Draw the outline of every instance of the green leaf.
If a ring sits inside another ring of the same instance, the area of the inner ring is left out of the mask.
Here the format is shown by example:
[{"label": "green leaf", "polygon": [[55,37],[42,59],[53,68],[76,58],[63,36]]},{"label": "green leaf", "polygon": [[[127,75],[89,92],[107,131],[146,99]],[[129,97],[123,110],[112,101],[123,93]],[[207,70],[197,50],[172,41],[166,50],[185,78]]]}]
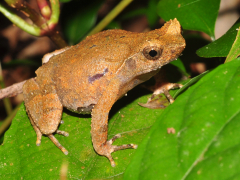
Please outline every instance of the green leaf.
[{"label": "green leaf", "polygon": [[229,62],[237,58],[240,54],[240,38],[239,40],[240,36],[239,29],[240,27],[238,27],[237,32],[238,30],[237,36],[228,55],[225,62]]},{"label": "green leaf", "polygon": [[201,57],[208,57],[206,58],[213,57],[227,57],[232,46],[237,35],[237,29],[239,28],[240,24],[240,19],[238,19],[238,21],[228,30],[226,34],[225,34],[221,37],[215,41],[197,50],[197,54]]},{"label": "green leaf", "polygon": [[185,84],[184,85],[182,88],[178,89],[178,91],[174,94],[173,98],[176,99],[177,97],[178,96],[186,90],[191,86],[197,82],[210,71],[206,71],[201,74],[195,77],[190,80]]},{"label": "green leaf", "polygon": [[[220,66],[207,74],[199,81],[188,89],[185,93],[180,95],[172,105],[168,106],[158,119],[147,136],[140,145],[135,154],[131,163],[125,173],[125,179],[169,179],[167,180],[175,179],[214,179],[218,180],[225,179],[240,179],[240,158],[239,154],[240,150],[240,134],[239,130],[240,126],[240,84],[240,57],[238,59]],[[166,130],[171,127],[177,132],[174,134],[168,134]]]},{"label": "green leaf", "polygon": [[103,1],[104,0],[96,0],[92,1],[73,1],[64,4],[63,9],[61,13],[61,19],[63,32],[69,43],[70,45],[75,44],[79,42],[95,24],[97,16],[97,13]]},{"label": "green leaf", "polygon": [[[62,153],[47,137],[43,136],[41,145],[36,147],[36,134],[30,123],[25,111],[24,105],[22,105],[13,121],[11,126],[4,136],[4,144],[0,148],[0,179],[60,179],[60,170],[63,163],[67,162],[68,166],[67,179],[104,179],[112,177],[121,178],[125,170],[131,159],[132,155],[136,150],[134,149],[129,149],[116,152],[112,154],[117,166],[115,168],[111,167],[110,163],[106,157],[100,156],[93,150],[90,131],[91,120],[90,116],[78,115],[70,112],[64,113],[62,118],[65,124],[61,124],[59,129],[69,132],[69,137],[64,137],[57,134],[55,136],[59,141],[69,152],[67,156]],[[132,143],[139,144],[144,137],[149,131],[156,118],[163,111],[159,110],[152,110],[141,107],[136,103],[141,102],[146,102],[149,95],[136,99],[138,97],[146,94],[145,90],[137,88],[132,91],[128,92],[128,95],[119,100],[113,107],[110,114],[109,129],[109,138],[110,138],[119,133],[123,136],[113,143],[117,145]]]},{"label": "green leaf", "polygon": [[166,21],[173,19],[176,17],[180,22],[180,23],[184,29],[200,31],[207,33],[213,40],[215,38],[214,31],[216,19],[218,15],[219,6],[220,4],[220,0],[211,0],[211,2],[208,1],[210,0],[160,0],[158,6],[158,14]]}]

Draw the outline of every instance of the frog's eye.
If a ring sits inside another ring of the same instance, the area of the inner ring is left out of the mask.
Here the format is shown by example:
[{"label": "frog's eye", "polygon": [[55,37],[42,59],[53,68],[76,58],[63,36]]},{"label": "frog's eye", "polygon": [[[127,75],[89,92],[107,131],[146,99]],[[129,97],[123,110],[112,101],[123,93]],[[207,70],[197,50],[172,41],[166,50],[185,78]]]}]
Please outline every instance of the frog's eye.
[{"label": "frog's eye", "polygon": [[146,58],[150,60],[154,60],[158,59],[161,55],[162,53],[162,49],[160,47],[154,46],[147,46],[149,47],[145,47],[143,50],[143,54]]}]

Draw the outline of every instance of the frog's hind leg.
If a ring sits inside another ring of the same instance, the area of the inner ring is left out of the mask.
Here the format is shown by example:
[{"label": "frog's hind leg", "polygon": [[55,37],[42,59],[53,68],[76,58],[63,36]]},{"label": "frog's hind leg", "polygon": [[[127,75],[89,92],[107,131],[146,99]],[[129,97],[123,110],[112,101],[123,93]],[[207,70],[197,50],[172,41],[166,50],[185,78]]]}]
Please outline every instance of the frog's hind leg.
[{"label": "frog's hind leg", "polygon": [[36,145],[38,146],[42,143],[41,142],[42,133],[37,125],[37,122],[39,118],[40,114],[42,114],[42,98],[40,90],[34,79],[31,79],[27,81],[26,82],[23,86],[23,92],[25,105],[27,113],[29,117],[31,123],[36,133],[37,137]]},{"label": "frog's hind leg", "polygon": [[53,135],[53,133],[62,134],[60,135],[68,136],[68,133],[63,131],[57,130],[58,126],[61,121],[62,110],[63,108],[57,95],[55,92],[55,89],[53,85],[49,84],[48,83],[47,88],[42,91],[35,79],[30,79],[24,84],[23,89],[24,98],[25,104],[30,120],[31,123],[36,132],[37,136],[37,140],[36,144],[40,146],[41,140],[42,133],[43,134],[47,136],[51,139],[51,140],[64,154],[68,154],[67,150],[61,145]]},{"label": "frog's hind leg", "polygon": [[32,119],[29,113],[29,118],[32,125],[36,133],[37,137],[36,145],[39,146],[40,146],[41,142],[42,134],[41,132]]}]

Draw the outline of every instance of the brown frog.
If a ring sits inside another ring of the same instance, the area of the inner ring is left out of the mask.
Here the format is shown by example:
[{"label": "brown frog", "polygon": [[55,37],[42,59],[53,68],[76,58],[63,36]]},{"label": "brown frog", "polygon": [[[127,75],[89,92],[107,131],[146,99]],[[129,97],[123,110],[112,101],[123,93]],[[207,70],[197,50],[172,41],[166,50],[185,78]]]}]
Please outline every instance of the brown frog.
[{"label": "brown frog", "polygon": [[58,141],[52,134],[55,133],[68,136],[67,132],[58,130],[59,123],[61,123],[62,112],[64,107],[78,113],[91,113],[92,117],[91,126],[91,132],[93,147],[98,154],[105,156],[110,160],[112,166],[115,166],[111,153],[118,150],[129,148],[135,148],[138,146],[131,144],[117,146],[111,144],[120,136],[119,134],[107,141],[108,131],[108,115],[111,108],[116,101],[132,88],[154,76],[161,68],[164,65],[176,59],[181,53],[185,47],[185,41],[181,34],[181,27],[176,18],[167,22],[161,29],[157,29],[146,33],[139,33],[129,32],[122,30],[110,30],[102,32],[86,38],[85,40],[74,46],[66,48],[50,55],[50,59],[36,71],[37,77],[26,82],[23,87],[23,92],[26,109],[32,125],[36,132],[37,136],[36,144],[40,146],[42,134],[49,137],[52,141],[65,154],[69,153]]}]

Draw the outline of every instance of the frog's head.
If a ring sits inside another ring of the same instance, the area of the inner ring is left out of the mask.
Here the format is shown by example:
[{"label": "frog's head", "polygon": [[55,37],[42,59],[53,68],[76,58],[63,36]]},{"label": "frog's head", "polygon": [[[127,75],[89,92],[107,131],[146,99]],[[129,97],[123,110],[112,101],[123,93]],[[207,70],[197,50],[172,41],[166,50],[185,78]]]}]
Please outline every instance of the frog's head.
[{"label": "frog's head", "polygon": [[143,37],[141,37],[145,40],[141,42],[144,42],[138,46],[137,53],[130,58],[129,57],[129,61],[125,63],[129,63],[134,60],[134,61],[136,68],[139,72],[135,74],[142,73],[147,73],[158,69],[172,61],[177,59],[184,49],[186,45],[184,38],[182,36],[181,28],[180,23],[175,19],[167,22],[161,29],[157,29],[148,33],[143,33]]}]

